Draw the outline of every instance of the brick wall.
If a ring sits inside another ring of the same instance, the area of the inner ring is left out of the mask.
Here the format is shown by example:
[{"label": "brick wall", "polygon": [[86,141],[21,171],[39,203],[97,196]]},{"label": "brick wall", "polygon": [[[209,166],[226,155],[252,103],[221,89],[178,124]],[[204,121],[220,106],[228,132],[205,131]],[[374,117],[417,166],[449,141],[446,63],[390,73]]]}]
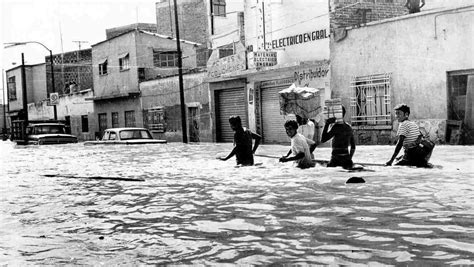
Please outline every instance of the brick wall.
[{"label": "brick wall", "polygon": [[[208,38],[208,23],[206,1],[200,0],[192,0],[190,1],[184,1],[178,4],[179,28],[180,39],[196,42],[207,46]],[[175,30],[175,17],[173,4],[169,5],[166,1],[166,3],[157,3],[156,9],[157,31],[158,33],[171,36],[176,37]]]},{"label": "brick wall", "polygon": [[330,0],[330,24],[331,30],[341,28],[352,26],[356,26],[373,21],[377,21],[407,14],[408,12],[404,5],[406,0]]}]

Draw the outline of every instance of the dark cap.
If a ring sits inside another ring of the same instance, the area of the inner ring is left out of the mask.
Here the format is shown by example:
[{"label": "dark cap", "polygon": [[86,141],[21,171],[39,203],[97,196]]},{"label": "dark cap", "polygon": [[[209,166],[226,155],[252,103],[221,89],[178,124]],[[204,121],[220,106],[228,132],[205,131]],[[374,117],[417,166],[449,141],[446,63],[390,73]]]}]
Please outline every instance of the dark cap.
[{"label": "dark cap", "polygon": [[394,110],[399,110],[405,113],[410,113],[410,108],[405,104],[397,104],[399,105],[395,106]]}]

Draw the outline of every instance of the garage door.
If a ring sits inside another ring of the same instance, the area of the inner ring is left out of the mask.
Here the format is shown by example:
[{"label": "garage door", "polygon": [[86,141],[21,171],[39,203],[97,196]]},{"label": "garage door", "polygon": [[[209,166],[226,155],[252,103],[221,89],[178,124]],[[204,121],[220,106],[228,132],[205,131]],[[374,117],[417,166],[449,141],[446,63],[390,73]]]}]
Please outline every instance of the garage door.
[{"label": "garage door", "polygon": [[229,124],[229,117],[234,116],[240,116],[242,123],[243,127],[248,127],[247,118],[245,108],[244,87],[237,87],[239,88],[234,88],[216,91],[216,100],[218,112],[217,117],[217,142],[233,142],[234,133]]},{"label": "garage door", "polygon": [[279,96],[278,92],[289,87],[289,84],[276,87],[261,88],[262,104],[262,124],[263,142],[267,144],[274,143],[285,144],[289,144],[289,138],[286,134],[284,123],[288,120],[295,120],[295,116],[291,115],[285,116],[280,114]]}]

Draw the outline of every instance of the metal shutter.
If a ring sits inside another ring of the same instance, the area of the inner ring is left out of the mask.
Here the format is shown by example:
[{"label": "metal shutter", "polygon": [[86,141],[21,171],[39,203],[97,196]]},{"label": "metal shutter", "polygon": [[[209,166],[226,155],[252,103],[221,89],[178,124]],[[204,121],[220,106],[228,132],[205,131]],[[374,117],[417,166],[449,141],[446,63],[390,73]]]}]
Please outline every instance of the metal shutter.
[{"label": "metal shutter", "polygon": [[229,124],[228,120],[230,116],[240,116],[242,123],[243,127],[248,127],[247,118],[245,110],[245,106],[246,104],[244,96],[244,87],[237,87],[239,88],[234,88],[216,91],[216,95],[218,108],[217,129],[217,142],[233,142],[234,133]]},{"label": "metal shutter", "polygon": [[262,125],[263,141],[265,144],[274,143],[285,144],[289,144],[290,140],[285,131],[284,124],[287,120],[295,120],[295,116],[291,115],[285,116],[280,114],[279,96],[278,92],[289,87],[289,85],[282,86],[273,87],[265,88],[261,88],[262,104]]}]

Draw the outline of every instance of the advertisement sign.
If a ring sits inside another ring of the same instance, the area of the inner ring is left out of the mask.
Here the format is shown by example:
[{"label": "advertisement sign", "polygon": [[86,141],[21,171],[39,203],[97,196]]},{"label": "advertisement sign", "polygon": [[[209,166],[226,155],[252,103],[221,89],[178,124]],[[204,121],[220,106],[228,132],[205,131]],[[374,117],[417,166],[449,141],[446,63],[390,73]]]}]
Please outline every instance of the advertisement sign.
[{"label": "advertisement sign", "polygon": [[255,51],[249,53],[249,68],[255,68],[268,67],[272,66],[277,65],[277,52],[275,51]]},{"label": "advertisement sign", "polygon": [[50,98],[49,105],[58,105],[59,103],[59,93],[55,92],[56,93],[50,93]]}]

